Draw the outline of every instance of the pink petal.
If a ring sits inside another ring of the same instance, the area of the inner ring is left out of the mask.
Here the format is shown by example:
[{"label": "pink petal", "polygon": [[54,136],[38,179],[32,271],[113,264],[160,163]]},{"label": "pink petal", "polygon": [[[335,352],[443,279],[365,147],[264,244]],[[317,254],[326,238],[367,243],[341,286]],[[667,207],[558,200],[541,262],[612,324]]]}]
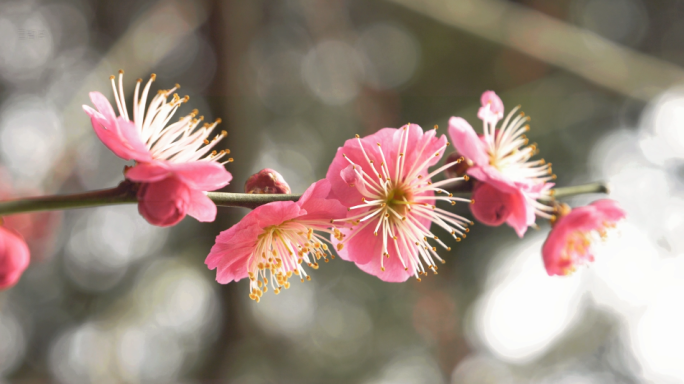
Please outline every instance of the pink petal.
[{"label": "pink petal", "polygon": [[99,92],[90,92],[89,94],[91,101],[95,106],[104,119],[107,123],[105,126],[106,128],[115,131],[118,135],[118,130],[115,129],[116,125],[116,116],[113,108],[108,99],[104,95]]},{"label": "pink petal", "polygon": [[331,186],[329,180],[323,179],[314,183],[306,189],[299,201],[300,206],[306,203],[306,201],[312,198],[318,198],[322,199],[327,198],[330,192]]},{"label": "pink petal", "polygon": [[508,178],[497,169],[495,167],[488,165],[480,166],[472,167],[467,170],[467,174],[471,176],[480,182],[489,184],[506,193],[513,193],[520,190],[520,186]]},{"label": "pink petal", "polygon": [[218,266],[216,267],[217,271],[216,281],[221,284],[225,284],[243,279],[248,277],[248,264],[249,258],[254,250],[253,246],[233,250],[229,253],[216,253],[214,257],[222,256],[221,260]]},{"label": "pink petal", "polygon": [[347,155],[353,161],[363,161],[362,166],[366,169],[370,169],[354,139],[346,142],[344,147],[338,149],[337,153],[330,166],[326,175],[326,179],[330,182],[331,188],[330,197],[337,199],[345,206],[350,206],[361,201],[362,196],[355,186],[350,186],[341,176],[341,172],[350,165],[348,161],[343,158],[343,154]]},{"label": "pink petal", "polygon": [[296,218],[306,214],[307,212],[300,207],[296,202],[288,201],[280,201],[266,204],[259,207],[253,211],[255,216],[257,219],[260,227],[264,228],[272,225],[276,225],[288,220]]},{"label": "pink petal", "polygon": [[224,166],[217,162],[213,161],[195,161],[186,163],[168,163],[169,170],[175,174],[175,176],[187,184],[190,188],[203,191],[213,191],[221,188],[227,185],[232,180],[232,175],[226,170]]},{"label": "pink petal", "polygon": [[125,174],[126,178],[132,181],[138,182],[149,183],[158,182],[171,176],[173,174],[169,169],[168,162],[162,161],[152,161],[152,162],[136,164],[134,167],[128,169]]},{"label": "pink petal", "polygon": [[339,219],[346,217],[348,211],[338,200],[325,198],[329,195],[330,188],[330,184],[325,178],[311,185],[302,196],[297,203],[307,213],[299,217],[299,220],[315,220],[322,219],[326,220]]},{"label": "pink petal", "polygon": [[[410,124],[408,127],[409,133],[405,156],[404,170],[402,176],[407,177],[410,171],[423,165],[427,162],[428,166],[433,166],[440,160],[444,153],[447,140],[443,134],[437,137],[436,130],[432,129],[424,132],[421,127],[415,124]],[[401,138],[401,133],[402,127],[394,133],[393,143],[391,145],[392,148],[398,148]],[[390,153],[396,158],[396,149]],[[426,171],[423,175],[427,175]]]},{"label": "pink petal", "polygon": [[175,178],[167,178],[160,181],[146,184],[143,184],[138,193],[138,198],[139,202],[138,206],[140,214],[151,224],[162,227],[175,225],[185,217],[190,201],[191,190],[182,182]]},{"label": "pink petal", "polygon": [[608,199],[602,199],[594,202],[589,205],[597,210],[599,216],[601,216],[602,220],[613,223],[623,219],[626,217],[624,210],[620,207],[616,201]]},{"label": "pink petal", "polygon": [[201,191],[190,189],[189,191],[190,195],[187,213],[189,215],[201,222],[212,222],[215,220],[217,213],[217,208],[214,202],[210,199]]},{"label": "pink petal", "polygon": [[103,143],[118,156],[126,160],[147,161],[151,159],[151,154],[140,138],[138,129],[133,122],[128,121],[122,117],[117,118],[111,105],[105,96],[98,92],[91,92],[90,95],[91,100],[98,110],[97,112],[88,106],[84,105],[83,108],[87,114],[91,117],[91,122],[94,130]]},{"label": "pink petal", "polygon": [[[523,237],[529,225],[530,225],[528,212],[529,204],[522,192],[518,191],[510,194],[510,200],[508,206],[510,210],[510,213],[506,221],[508,225],[512,227],[520,238]],[[534,223],[534,211],[532,211],[532,223]]]},{"label": "pink petal", "polygon": [[0,289],[5,289],[10,287],[17,283],[23,272],[28,267],[30,260],[30,255],[28,246],[22,238],[15,232],[4,227],[0,227]]},{"label": "pink petal", "polygon": [[[374,235],[374,226],[369,224],[362,229],[356,234],[352,240],[347,243],[342,250],[338,251],[338,255],[344,260],[354,262],[358,265],[369,263],[373,257],[380,257],[382,245],[382,241],[377,241],[378,237]],[[358,224],[353,231],[345,228],[341,228],[340,231],[348,237],[351,236],[354,231],[358,231]],[[331,236],[331,240],[337,248],[338,241]]]},{"label": "pink petal", "polygon": [[[382,258],[383,265],[381,267],[381,258],[378,254],[365,264],[356,264],[363,271],[377,277],[383,281],[388,282],[403,282],[412,276],[411,268],[408,272],[403,265],[396,252],[396,248],[392,245],[388,249],[390,256],[389,258],[385,257]],[[400,247],[402,254],[407,256],[408,252],[418,252],[415,248],[408,250],[404,247]],[[408,259],[404,256],[404,260]],[[382,269],[384,266],[384,272]]]},{"label": "pink petal", "polygon": [[141,162],[152,161],[152,156],[145,143],[142,142],[139,130],[135,123],[120,117],[117,120],[120,134],[123,138],[123,142],[128,152],[128,156],[132,159]]},{"label": "pink petal", "polygon": [[116,127],[109,129],[105,124],[109,123],[98,114],[91,116],[91,122],[94,131],[103,144],[119,157],[125,160],[132,160],[133,158],[128,147],[125,144],[120,135],[116,132]]},{"label": "pink petal", "polygon": [[237,281],[248,276],[247,269],[247,263],[256,246],[258,235],[263,232],[255,213],[256,210],[249,213],[239,222],[227,230],[222,232],[217,236],[216,241],[205,261],[205,263],[210,270],[217,269],[217,281],[223,285],[232,281]]},{"label": "pink petal", "polygon": [[356,188],[360,194],[367,194],[368,191],[362,177],[360,173],[358,173],[355,166],[350,164],[340,172],[340,176],[344,181],[350,187]]},{"label": "pink petal", "polygon": [[478,182],[474,187],[472,196],[474,201],[470,206],[471,211],[477,220],[489,226],[498,226],[504,223],[508,219],[512,209],[511,204],[513,199],[512,194],[505,193],[487,183]]},{"label": "pink petal", "polygon": [[449,125],[448,132],[456,151],[475,164],[481,166],[489,164],[489,157],[482,142],[468,122],[462,118],[458,117],[452,117],[449,121]]}]

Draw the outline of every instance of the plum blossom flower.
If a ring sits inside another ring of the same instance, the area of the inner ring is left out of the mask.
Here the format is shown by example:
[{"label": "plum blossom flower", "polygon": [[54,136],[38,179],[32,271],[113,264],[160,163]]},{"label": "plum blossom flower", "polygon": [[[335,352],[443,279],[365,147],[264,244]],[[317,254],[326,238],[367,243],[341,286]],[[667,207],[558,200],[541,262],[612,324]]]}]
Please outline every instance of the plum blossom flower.
[{"label": "plum blossom flower", "polygon": [[248,277],[250,281],[250,298],[258,302],[270,285],[276,294],[290,286],[288,280],[293,274],[298,275],[302,282],[310,279],[303,266],[303,263],[314,269],[319,269],[318,261],[322,259],[327,262],[335,256],[330,252],[329,241],[316,231],[339,235],[339,230],[332,228],[331,220],[346,216],[347,211],[338,201],[327,199],[331,185],[324,179],[311,185],[297,202],[287,201],[273,202],[258,207],[245,216],[240,222],[217,236],[216,241],[205,261],[210,270],[217,269],[217,282],[224,284]]},{"label": "plum blossom flower", "polygon": [[434,129],[424,133],[419,125],[409,124],[398,129],[386,127],[369,136],[347,140],[343,147],[339,148],[326,176],[332,186],[330,198],[337,199],[349,210],[348,217],[334,221],[350,223],[349,227],[340,228],[333,241],[336,245],[339,256],[345,260],[354,262],[360,269],[385,281],[394,282],[406,281],[412,275],[419,279],[429,269],[436,273],[437,267],[435,260],[444,262],[436,252],[436,247],[429,243],[433,241],[446,249],[450,250],[430,229],[432,222],[443,228],[459,241],[465,237],[471,221],[435,206],[435,200],[443,200],[455,205],[457,201],[471,201],[455,197],[441,187],[447,184],[464,178],[453,178],[433,183],[430,179],[461,160],[456,160],[432,172],[427,169],[438,162],[449,144],[443,135],[437,138]]},{"label": "plum blossom flower", "polygon": [[15,231],[0,225],[0,289],[6,289],[16,284],[25,270],[28,266],[30,262],[30,254],[28,246],[22,237]]},{"label": "plum blossom flower", "polygon": [[458,153],[464,156],[469,167],[466,173],[477,180],[471,210],[476,219],[488,225],[496,226],[505,222],[516,230],[517,235],[522,237],[528,226],[533,226],[536,216],[550,218],[552,208],[538,202],[539,198],[548,194],[553,184],[548,182],[556,177],[552,173],[551,165],[542,160],[529,161],[538,152],[535,144],[527,146],[528,140],[523,133],[529,130],[528,119],[522,112],[514,117],[519,106],[511,111],[497,130],[496,126],[503,117],[503,102],[493,91],[485,91],[482,96],[478,116],[483,122],[484,135],[479,137],[467,121],[459,117],[452,117],[449,122],[449,134]]},{"label": "plum blossom flower", "polygon": [[566,275],[573,272],[577,266],[594,261],[592,246],[596,241],[606,239],[608,230],[614,228],[619,221],[625,218],[625,213],[614,200],[603,199],[594,202],[587,206],[572,209],[566,205],[561,205],[556,218],[552,222],[553,227],[542,248],[542,254],[546,270],[549,275]]},{"label": "plum blossom flower", "polygon": [[105,96],[98,92],[91,92],[90,97],[97,110],[85,105],[84,109],[91,118],[94,131],[104,144],[118,156],[126,160],[136,160],[135,166],[128,168],[125,174],[128,179],[142,184],[138,194],[140,212],[150,223],[161,226],[170,226],[180,221],[187,213],[200,221],[214,221],[216,214],[216,205],[202,192],[216,190],[228,184],[233,176],[222,165],[233,160],[219,161],[230,153],[226,150],[216,151],[211,149],[227,134],[224,130],[210,141],[209,136],[221,119],[197,128],[204,117],[197,118],[198,111],[194,110],[176,122],[169,122],[181,104],[189,100],[188,96],[181,98],[173,92],[180,86],[158,92],[147,107],[147,99],[152,82],[157,77],[153,74],[140,94],[142,80],[138,79],[134,93],[133,110],[133,121],[130,120],[123,91],[123,71],[119,71],[118,86],[115,82],[115,76],[110,77],[119,115],[115,115],[113,108]]}]

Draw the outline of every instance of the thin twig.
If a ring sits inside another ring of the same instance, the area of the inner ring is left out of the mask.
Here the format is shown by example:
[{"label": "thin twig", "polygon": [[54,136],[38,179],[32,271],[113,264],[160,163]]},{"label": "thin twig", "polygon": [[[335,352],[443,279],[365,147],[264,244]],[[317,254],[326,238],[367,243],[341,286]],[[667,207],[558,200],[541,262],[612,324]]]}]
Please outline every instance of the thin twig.
[{"label": "thin twig", "polygon": [[[115,188],[70,195],[58,195],[24,198],[5,201],[0,201],[0,216],[21,213],[41,211],[75,209],[110,205],[131,204],[138,202],[136,195],[137,186],[133,183],[125,181]],[[218,206],[254,208],[274,201],[296,201],[302,196],[297,194],[255,194],[210,192],[206,195]],[[591,193],[608,193],[608,186],[602,182],[553,189],[553,197],[558,198]],[[469,198],[471,193],[461,192],[453,194],[460,197]]]},{"label": "thin twig", "polygon": [[607,184],[603,182],[595,182],[597,183],[557,188],[551,191],[554,198],[559,198],[582,194],[600,193],[605,194],[609,194],[609,188]]},{"label": "thin twig", "polygon": [[21,213],[41,211],[60,210],[93,207],[109,205],[126,204],[137,203],[136,194],[129,182],[123,182],[113,189],[98,190],[84,193],[68,195],[56,195],[24,198],[5,201],[0,201],[0,215],[7,215]]},{"label": "thin twig", "polygon": [[296,201],[302,196],[298,194],[257,194],[235,193],[210,192],[206,195],[218,206],[229,207],[243,207],[252,209],[265,204],[276,201]]}]

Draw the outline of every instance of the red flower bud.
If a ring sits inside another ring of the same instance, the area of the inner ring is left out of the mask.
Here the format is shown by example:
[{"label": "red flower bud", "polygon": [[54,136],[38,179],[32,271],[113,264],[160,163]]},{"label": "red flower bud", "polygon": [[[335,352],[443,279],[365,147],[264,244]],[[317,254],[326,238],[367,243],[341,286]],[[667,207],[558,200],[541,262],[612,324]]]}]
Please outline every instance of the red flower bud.
[{"label": "red flower bud", "polygon": [[246,182],[244,187],[245,193],[256,194],[288,194],[292,192],[289,186],[282,176],[274,170],[266,168],[250,176]]}]

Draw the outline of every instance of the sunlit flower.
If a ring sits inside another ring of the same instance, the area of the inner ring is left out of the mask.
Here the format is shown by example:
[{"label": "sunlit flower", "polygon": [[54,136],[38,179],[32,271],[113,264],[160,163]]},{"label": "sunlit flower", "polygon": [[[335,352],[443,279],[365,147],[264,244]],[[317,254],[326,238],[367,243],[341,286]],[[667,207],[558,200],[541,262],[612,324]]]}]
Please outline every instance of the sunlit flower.
[{"label": "sunlit flower", "polygon": [[518,235],[522,238],[528,226],[534,225],[536,216],[551,218],[551,208],[536,201],[541,197],[546,195],[553,184],[548,182],[556,177],[552,174],[551,165],[542,160],[529,161],[538,152],[535,144],[529,145],[523,133],[529,130],[528,119],[522,112],[515,116],[519,106],[511,111],[497,130],[496,126],[503,115],[503,102],[493,91],[486,91],[481,98],[482,105],[477,116],[483,121],[484,136],[479,137],[467,121],[459,117],[452,117],[449,122],[449,133],[456,149],[466,160],[469,166],[467,173],[481,183],[489,184],[488,188],[476,185],[471,209],[476,219],[488,225],[499,225],[504,222],[513,227]]},{"label": "sunlit flower", "polygon": [[542,254],[546,270],[549,275],[566,275],[574,271],[577,266],[595,260],[591,246],[595,241],[606,239],[607,231],[615,227],[617,222],[625,218],[625,213],[614,200],[603,199],[594,202],[587,206],[572,209],[566,205],[561,205],[556,216],[552,222],[553,227],[542,248]]},{"label": "sunlit flower", "polygon": [[[196,110],[172,123],[171,119],[181,104],[188,101],[189,97],[180,98],[175,92],[179,85],[169,90],[159,90],[147,107],[147,99],[155,74],[151,77],[140,94],[142,80],[138,80],[135,88],[133,106],[133,121],[130,120],[126,106],[123,88],[123,71],[119,71],[118,85],[112,75],[111,81],[119,114],[117,118],[109,101],[100,92],[91,92],[90,97],[97,111],[88,106],[82,106],[90,117],[94,130],[103,143],[118,156],[126,160],[135,160],[137,164],[126,171],[126,178],[144,184],[138,195],[140,213],[152,224],[166,226],[175,224],[188,214],[201,221],[213,221],[216,215],[216,205],[202,192],[219,189],[228,184],[233,176],[222,166],[232,158],[220,163],[230,152],[211,150],[227,133],[223,131],[209,141],[210,135],[221,119],[199,126],[203,119]],[[157,192],[163,188],[152,184],[164,181],[169,197]],[[153,203],[154,207],[145,207]]]},{"label": "sunlit flower", "polygon": [[27,268],[30,262],[30,254],[28,246],[21,236],[17,232],[0,225],[0,289],[5,289],[10,287],[17,283],[25,269]]},{"label": "sunlit flower", "polygon": [[346,216],[347,211],[338,201],[327,199],[330,189],[330,185],[327,180],[321,180],[311,185],[297,202],[288,201],[274,202],[258,207],[245,216],[239,223],[219,234],[205,262],[210,269],[217,269],[217,282],[224,284],[248,277],[250,281],[250,298],[257,301],[268,289],[269,284],[276,294],[290,286],[288,280],[293,274],[298,276],[302,282],[310,279],[303,266],[304,264],[314,269],[319,267],[318,262],[322,259],[326,262],[335,257],[330,251],[328,238],[317,232],[336,234],[338,230],[332,227],[331,220]]},{"label": "sunlit flower", "polygon": [[369,136],[348,140],[338,151],[327,173],[326,179],[331,183],[331,197],[339,200],[350,211],[345,219],[335,221],[351,224],[351,228],[342,228],[336,233],[334,242],[342,259],[355,262],[360,269],[385,281],[396,282],[406,281],[412,275],[418,278],[429,269],[436,273],[437,268],[435,260],[443,261],[430,241],[450,250],[430,229],[432,222],[446,230],[458,241],[465,237],[469,220],[435,206],[435,200],[443,200],[455,205],[458,200],[470,203],[470,199],[456,198],[441,187],[462,178],[454,178],[432,183],[431,178],[461,160],[457,160],[429,173],[428,168],[438,162],[449,144],[443,135],[438,138],[434,130],[425,133],[418,125],[410,124],[399,129],[385,128]]},{"label": "sunlit flower", "polygon": [[273,169],[265,168],[249,177],[245,183],[244,189],[245,193],[256,194],[288,194],[292,192],[288,184],[281,174],[274,170]]}]

